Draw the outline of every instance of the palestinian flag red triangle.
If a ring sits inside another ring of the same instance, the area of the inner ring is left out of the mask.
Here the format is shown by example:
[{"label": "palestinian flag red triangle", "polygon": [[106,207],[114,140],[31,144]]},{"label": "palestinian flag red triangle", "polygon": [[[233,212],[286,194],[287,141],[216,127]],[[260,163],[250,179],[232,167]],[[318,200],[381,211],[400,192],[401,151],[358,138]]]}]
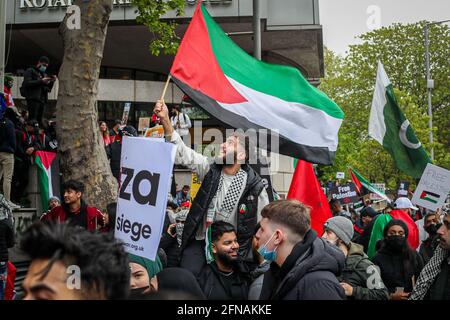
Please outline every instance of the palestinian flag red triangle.
[{"label": "palestinian flag red triangle", "polygon": [[254,129],[266,129],[270,137],[279,136],[279,150],[272,150],[286,155],[302,159],[312,163],[331,164],[334,158],[338,143],[338,134],[344,115],[340,108],[322,92],[308,83],[298,69],[289,66],[273,65],[254,59],[233,42],[213,20],[201,2],[197,7],[179,48],[170,71],[172,78],[182,91],[207,112],[228,126],[245,130]]}]

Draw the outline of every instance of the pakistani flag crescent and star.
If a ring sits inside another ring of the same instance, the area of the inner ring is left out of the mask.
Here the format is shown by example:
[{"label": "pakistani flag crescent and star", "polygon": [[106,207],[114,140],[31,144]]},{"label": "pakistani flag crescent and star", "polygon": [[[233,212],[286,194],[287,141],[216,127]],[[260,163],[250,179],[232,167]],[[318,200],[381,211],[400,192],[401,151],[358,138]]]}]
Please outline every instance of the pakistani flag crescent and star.
[{"label": "pakistani flag crescent and star", "polygon": [[377,141],[390,153],[399,169],[410,176],[418,179],[421,178],[423,172],[427,164],[432,162],[421,143],[416,136],[409,122],[402,112],[397,102],[392,86],[381,62],[379,60],[375,87],[370,115],[369,122],[369,135]]},{"label": "pakistani flag crescent and star", "polygon": [[266,129],[269,137],[279,137],[278,153],[302,159],[317,164],[332,164],[337,150],[338,142],[338,132],[344,117],[342,110],[322,92],[313,86],[303,77],[298,69],[288,66],[269,64],[258,60],[249,55],[230,39],[208,13],[200,1],[179,48],[170,71],[170,75],[177,86],[196,103],[211,115],[229,126],[246,131],[250,129]]}]

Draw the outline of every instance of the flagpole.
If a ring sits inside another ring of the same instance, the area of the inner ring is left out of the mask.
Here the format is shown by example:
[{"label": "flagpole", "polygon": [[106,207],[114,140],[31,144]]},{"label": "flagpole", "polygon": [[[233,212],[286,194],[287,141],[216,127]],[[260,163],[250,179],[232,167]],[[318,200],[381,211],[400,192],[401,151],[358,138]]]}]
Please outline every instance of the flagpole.
[{"label": "flagpole", "polygon": [[171,79],[171,75],[169,74],[164,87],[160,100],[164,100],[164,99],[168,85]]}]

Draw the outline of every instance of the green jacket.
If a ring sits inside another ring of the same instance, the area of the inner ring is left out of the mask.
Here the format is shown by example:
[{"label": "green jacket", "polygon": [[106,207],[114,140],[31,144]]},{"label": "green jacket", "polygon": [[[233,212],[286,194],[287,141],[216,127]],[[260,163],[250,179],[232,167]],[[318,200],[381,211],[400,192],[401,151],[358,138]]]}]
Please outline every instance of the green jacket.
[{"label": "green jacket", "polygon": [[[352,242],[350,242],[349,251],[345,263],[345,267],[339,279],[340,282],[344,282],[350,284],[353,288],[352,298],[358,300],[389,300],[389,293],[381,278],[379,270],[369,259],[363,250],[363,246]],[[373,288],[368,289],[368,286]]]}]

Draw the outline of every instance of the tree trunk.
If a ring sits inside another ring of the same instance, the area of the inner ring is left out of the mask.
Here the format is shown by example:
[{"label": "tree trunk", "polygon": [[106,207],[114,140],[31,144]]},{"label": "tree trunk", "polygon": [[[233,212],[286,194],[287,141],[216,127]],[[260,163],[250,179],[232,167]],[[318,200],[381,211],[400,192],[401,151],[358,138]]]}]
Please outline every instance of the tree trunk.
[{"label": "tree trunk", "polygon": [[105,210],[107,204],[116,200],[118,187],[115,179],[112,175],[102,139],[99,132],[97,106],[96,106],[99,76],[109,18],[112,10],[112,0],[92,0],[88,1],[76,0],[72,3],[81,9],[81,29],[70,30],[67,26],[68,15],[60,25],[59,32],[63,39],[64,49],[64,55],[62,64],[59,74],[59,89],[56,109],[57,121],[58,151],[61,156],[61,170],[64,181],[73,179],[83,182],[85,186],[84,198],[91,205],[95,206],[101,210]]}]

